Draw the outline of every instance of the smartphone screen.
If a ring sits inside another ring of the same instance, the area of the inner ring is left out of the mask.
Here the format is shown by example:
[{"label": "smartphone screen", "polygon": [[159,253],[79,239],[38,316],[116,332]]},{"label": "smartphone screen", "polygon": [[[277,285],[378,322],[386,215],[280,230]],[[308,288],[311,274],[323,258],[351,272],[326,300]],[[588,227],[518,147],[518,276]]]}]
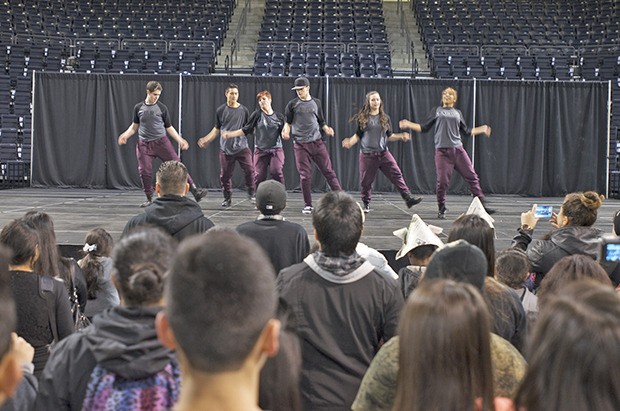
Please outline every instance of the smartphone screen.
[{"label": "smartphone screen", "polygon": [[551,218],[553,213],[553,206],[547,205],[537,205],[536,208],[535,213],[535,217],[538,218]]},{"label": "smartphone screen", "polygon": [[607,243],[605,246],[605,261],[620,261],[620,244],[618,243]]}]

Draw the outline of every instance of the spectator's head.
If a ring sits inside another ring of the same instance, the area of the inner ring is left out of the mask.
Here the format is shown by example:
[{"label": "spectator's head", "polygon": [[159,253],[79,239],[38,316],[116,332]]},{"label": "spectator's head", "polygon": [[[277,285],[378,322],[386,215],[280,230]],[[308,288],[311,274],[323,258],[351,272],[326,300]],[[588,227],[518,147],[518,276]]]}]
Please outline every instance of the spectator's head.
[{"label": "spectator's head", "polygon": [[495,263],[495,278],[502,283],[514,289],[522,288],[531,270],[531,264],[525,252],[515,248],[509,248],[502,251],[497,255]]},{"label": "spectator's head", "polygon": [[351,196],[342,191],[333,191],[325,194],[321,197],[313,211],[312,220],[315,232],[315,236],[320,246],[321,251],[327,255],[335,257],[346,256],[353,254],[361,236],[363,228],[363,213],[360,207]]},{"label": "spectator's head", "polygon": [[86,235],[82,252],[85,256],[89,255],[93,257],[102,257],[111,255],[114,243],[112,236],[103,228],[96,228],[89,231]]},{"label": "spectator's head", "polygon": [[166,296],[167,310],[158,317],[158,333],[164,344],[177,350],[183,371],[191,376],[241,372],[257,376],[266,358],[276,354],[278,345],[279,321],[275,320],[277,300],[274,271],[269,259],[257,242],[229,230],[217,230],[185,240],[181,245],[171,267]]},{"label": "spectator's head", "polygon": [[617,236],[620,236],[620,210],[619,210],[614,214],[613,221],[613,234]]},{"label": "spectator's head", "polygon": [[56,239],[53,222],[51,216],[46,213],[38,211],[30,211],[25,214],[24,219],[37,233],[39,238],[38,242],[40,255],[35,266],[35,271],[41,274],[56,277],[61,277],[62,275],[59,264],[60,259]]},{"label": "spectator's head", "polygon": [[484,219],[477,215],[472,214],[462,215],[454,221],[448,237],[448,243],[460,239],[464,240],[481,249],[485,254],[487,261],[487,276],[494,276],[495,260],[494,229]]},{"label": "spectator's head", "polygon": [[525,409],[531,411],[563,410],[568,411],[595,410],[616,410],[620,401],[620,352],[620,300],[612,288],[591,280],[579,280],[562,289],[562,293],[550,297],[547,303],[540,311],[529,346],[528,369],[516,397],[516,409]]},{"label": "spectator's head", "polygon": [[117,243],[113,250],[112,257],[114,263],[113,278],[120,295],[122,304],[131,307],[155,305],[160,305],[162,301],[165,277],[176,249],[176,240],[172,239],[169,235],[160,229],[149,227],[141,227],[133,231]]},{"label": "spectator's head", "polygon": [[286,206],[287,196],[284,185],[274,180],[267,180],[260,183],[256,192],[256,205],[262,215],[276,215],[281,213]]},{"label": "spectator's head", "polygon": [[10,397],[14,394],[22,377],[21,366],[12,354],[12,334],[16,328],[16,312],[13,298],[13,294],[10,285],[8,269],[9,261],[12,259],[10,250],[0,245],[0,301],[3,301],[0,305],[0,406]]},{"label": "spectator's head", "polygon": [[560,227],[568,225],[573,226],[591,226],[596,222],[597,216],[597,210],[601,207],[604,196],[600,196],[594,191],[583,192],[571,193],[565,196],[564,201],[557,216],[557,222]]},{"label": "spectator's head", "polygon": [[490,342],[490,322],[487,307],[478,289],[470,285],[448,280],[425,280],[409,297],[399,322],[399,356],[398,379],[394,410],[443,410],[474,409],[474,403],[481,398],[484,410],[493,409],[493,383]]},{"label": "spectator's head", "polygon": [[599,263],[590,257],[584,255],[576,254],[564,257],[557,261],[542,280],[537,294],[538,298],[539,307],[543,307],[546,303],[549,297],[563,293],[563,288],[567,285],[581,279],[590,279],[614,289],[609,276]]},{"label": "spectator's head", "polygon": [[434,252],[437,250],[438,246],[434,244],[424,244],[411,249],[407,254],[408,258],[411,265],[418,266],[427,266]]},{"label": "spectator's head", "polygon": [[39,238],[36,231],[23,219],[17,219],[10,222],[4,227],[0,233],[0,243],[11,250],[11,256],[8,264],[12,266],[22,266],[34,271],[40,256],[39,247]]},{"label": "spectator's head", "polygon": [[184,164],[179,161],[171,160],[162,163],[159,168],[156,174],[156,191],[159,196],[170,195],[183,196],[189,191],[188,172]]},{"label": "spectator's head", "polygon": [[458,240],[453,242],[448,243],[434,253],[426,269],[425,274],[424,281],[436,279],[448,279],[473,285],[478,289],[482,290],[487,270],[487,260],[483,252],[476,246],[470,244],[463,240]]}]

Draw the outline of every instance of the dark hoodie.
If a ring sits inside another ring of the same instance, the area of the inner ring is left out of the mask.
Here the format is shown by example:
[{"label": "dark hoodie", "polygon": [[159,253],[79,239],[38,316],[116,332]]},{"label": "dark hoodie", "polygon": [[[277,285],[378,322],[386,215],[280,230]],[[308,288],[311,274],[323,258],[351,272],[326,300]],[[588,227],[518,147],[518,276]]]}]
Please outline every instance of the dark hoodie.
[{"label": "dark hoodie", "polygon": [[124,378],[139,379],[153,375],[160,371],[169,363],[176,360],[174,353],[162,345],[157,338],[155,326],[155,318],[161,307],[140,307],[128,308],[119,306],[105,311],[94,318],[92,326],[80,333],[76,333],[66,338],[55,346],[39,381],[39,389],[34,410],[81,410],[90,376],[92,371],[97,364]]},{"label": "dark hoodie", "polygon": [[215,225],[204,215],[200,206],[194,201],[186,197],[168,194],[157,198],[145,209],[144,213],[138,215],[131,218],[126,225],[122,234],[123,237],[132,229],[137,226],[146,225],[152,225],[160,227],[165,230],[175,238],[180,241],[189,236],[205,232]]}]

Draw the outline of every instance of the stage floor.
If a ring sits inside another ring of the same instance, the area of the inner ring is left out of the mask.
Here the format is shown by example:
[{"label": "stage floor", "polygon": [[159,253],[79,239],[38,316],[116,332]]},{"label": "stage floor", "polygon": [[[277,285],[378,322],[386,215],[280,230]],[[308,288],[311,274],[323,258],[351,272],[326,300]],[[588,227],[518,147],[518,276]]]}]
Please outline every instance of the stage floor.
[{"label": "stage floor", "polygon": [[[87,231],[96,227],[103,227],[118,239],[128,219],[144,210],[137,206],[144,201],[144,194],[138,190],[52,189],[24,188],[0,191],[0,227],[30,210],[39,210],[50,214],[54,221],[58,243],[66,245],[81,245]],[[411,209],[407,208],[397,193],[373,193],[372,211],[367,214],[362,242],[378,250],[399,250],[401,241],[391,233],[395,230],[408,226],[412,214],[417,213],[425,222],[445,229],[439,237],[445,240],[453,220],[466,211],[472,199],[468,196],[449,195],[447,199],[448,212],[446,221],[437,219],[437,207],[434,195],[423,195],[424,201]],[[557,213],[563,198],[538,198],[502,195],[487,196],[490,206],[498,211],[492,216],[495,220],[497,251],[508,247],[520,223],[520,213],[529,209],[533,203],[554,205]],[[233,192],[233,206],[225,210],[220,207],[222,196],[220,191],[211,190],[200,204],[205,214],[219,227],[233,228],[242,223],[254,219],[259,213],[241,190]],[[287,207],[283,213],[287,220],[301,224],[308,231],[311,243],[313,241],[311,215],[300,214],[304,204],[300,192],[289,192]],[[595,226],[606,232],[611,232],[612,226],[611,216],[620,208],[620,200],[605,199]],[[540,236],[552,228],[547,221],[540,221],[535,235]],[[321,193],[314,193],[313,198],[316,203]],[[351,193],[359,202],[359,193]]]}]

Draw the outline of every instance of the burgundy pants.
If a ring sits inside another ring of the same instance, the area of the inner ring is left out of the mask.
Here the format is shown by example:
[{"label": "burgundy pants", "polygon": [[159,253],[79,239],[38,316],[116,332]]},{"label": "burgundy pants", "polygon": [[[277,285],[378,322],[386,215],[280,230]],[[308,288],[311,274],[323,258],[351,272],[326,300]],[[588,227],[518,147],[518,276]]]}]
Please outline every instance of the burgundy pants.
[{"label": "burgundy pants", "polygon": [[284,150],[279,146],[278,148],[273,148],[269,150],[262,150],[255,147],[254,154],[255,184],[256,189],[261,182],[266,180],[268,171],[273,180],[275,180],[283,184],[285,184],[283,172],[284,160]]},{"label": "burgundy pants", "polygon": [[482,200],[484,195],[481,189],[478,176],[473,167],[469,157],[463,146],[453,148],[442,148],[436,149],[435,156],[435,160],[437,176],[437,183],[436,187],[437,195],[437,201],[439,205],[445,204],[446,193],[452,174],[455,169],[465,180],[469,185],[471,193]]},{"label": "burgundy pants", "polygon": [[[152,168],[153,159],[158,158],[164,162],[172,160],[181,161],[168,137],[165,136],[161,138],[153,141],[148,141],[138,140],[136,147],[136,154],[138,162],[138,169],[145,194],[148,198],[152,197],[154,190],[152,180],[153,175]],[[192,177],[188,173],[188,181],[190,185],[194,184]]]},{"label": "burgundy pants", "polygon": [[305,206],[312,206],[312,200],[311,196],[312,188],[312,170],[313,172],[312,162],[314,162],[326,179],[328,184],[333,191],[341,191],[342,189],[336,174],[333,169],[329,155],[323,140],[318,140],[307,143],[294,143],[294,150],[297,169],[300,175],[300,183]]},{"label": "burgundy pants", "polygon": [[230,155],[225,154],[223,151],[220,151],[220,164],[221,166],[220,179],[222,190],[225,195],[231,193],[232,189],[232,177],[235,165],[238,161],[245,175],[245,181],[249,194],[255,194],[254,179],[254,171],[251,152],[249,148],[246,148],[237,153]]},{"label": "burgundy pants", "polygon": [[401,194],[410,192],[405,182],[401,171],[391,153],[387,150],[380,152],[366,153],[360,152],[359,159],[360,182],[362,202],[367,203],[371,201],[371,188],[374,181],[379,170],[393,183]]}]

